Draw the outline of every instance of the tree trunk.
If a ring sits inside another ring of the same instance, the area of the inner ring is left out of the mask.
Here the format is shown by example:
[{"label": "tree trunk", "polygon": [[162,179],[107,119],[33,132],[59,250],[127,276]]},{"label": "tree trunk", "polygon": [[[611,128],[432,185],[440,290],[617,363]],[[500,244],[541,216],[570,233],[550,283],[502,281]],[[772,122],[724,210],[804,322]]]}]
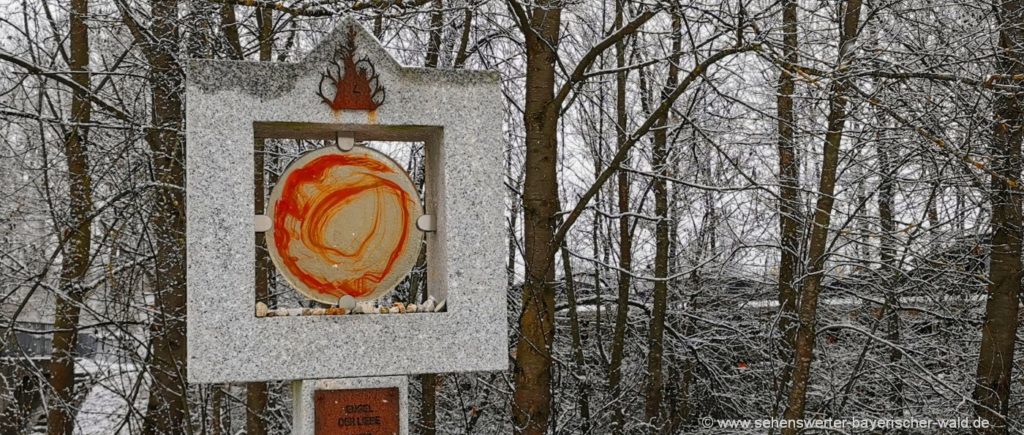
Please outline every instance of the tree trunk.
[{"label": "tree trunk", "polygon": [[[669,173],[667,134],[668,118],[667,114],[659,120],[654,133],[652,160],[652,167],[657,177],[653,182],[655,201],[655,213],[658,219],[655,230],[655,246],[654,275],[656,280],[654,284],[653,306],[649,329],[647,367],[648,380],[645,389],[645,405],[644,422],[655,428],[661,427],[664,423],[661,413],[664,384],[663,364],[664,358],[664,333],[668,300],[668,283],[671,237],[670,226],[675,225],[669,216],[669,192],[666,178]],[[681,50],[681,20],[677,13],[672,16],[671,30],[672,40],[672,52],[669,58],[669,72],[661,96],[662,100],[677,86],[679,54]]]},{"label": "tree trunk", "polygon": [[259,44],[259,60],[262,62],[268,62],[272,60],[272,53],[274,45],[273,20],[273,9],[266,7],[259,7],[256,16],[257,20]]},{"label": "tree trunk", "polygon": [[[882,309],[882,315],[887,316],[886,320],[887,338],[890,343],[898,344],[900,340],[900,330],[901,324],[898,294],[894,288],[894,278],[898,276],[895,244],[896,240],[895,223],[893,204],[895,194],[894,185],[896,171],[893,167],[893,160],[890,154],[889,144],[880,141],[877,148],[879,170],[881,178],[878,188],[878,200],[880,235],[880,256],[882,271],[882,284],[886,294],[886,301],[887,309]],[[894,347],[890,352],[889,362],[896,374],[890,381],[892,385],[891,397],[896,411],[895,415],[902,415],[903,409],[903,377],[899,370],[899,365],[902,358],[902,352]]]},{"label": "tree trunk", "polygon": [[[680,355],[688,349],[679,349],[669,353],[668,360],[672,375],[666,383],[666,396],[669,415],[662,434],[675,434],[679,433],[683,424],[689,419],[689,395],[693,377],[693,365],[690,358]],[[670,270],[680,270],[684,259],[679,255],[680,249],[677,225],[673,224],[669,229],[669,257],[671,262]],[[671,222],[679,222],[681,198],[683,193],[682,189],[676,188],[671,191],[669,217]],[[673,316],[671,324],[677,329],[685,329],[684,338],[692,333],[692,322],[687,322],[685,327],[681,327],[680,316]],[[680,161],[676,160],[671,162],[668,175],[675,178],[679,172]],[[686,302],[686,296],[681,292],[677,292],[671,295],[674,302],[682,304]],[[670,281],[673,288],[680,288],[682,280],[677,277]]]},{"label": "tree trunk", "polygon": [[469,55],[469,48],[473,17],[473,9],[467,5],[464,10],[464,14],[462,32],[460,38],[459,47],[456,53],[453,65],[457,69],[464,67]]},{"label": "tree trunk", "polygon": [[[554,337],[554,293],[550,284],[554,279],[554,256],[569,229],[603,185],[625,159],[630,149],[654,125],[654,119],[668,111],[668,106],[712,64],[732,54],[752,49],[748,47],[727,49],[714,54],[697,66],[652,115],[646,119],[629,140],[624,140],[620,150],[571,211],[563,217],[557,215],[559,208],[557,185],[557,128],[562,104],[571,92],[572,84],[563,85],[556,96],[554,90],[561,15],[561,2],[546,0],[537,3],[528,13],[518,1],[507,2],[524,36],[526,48],[526,86],[524,110],[524,122],[526,137],[525,180],[523,188],[524,234],[526,277],[523,288],[523,307],[519,322],[520,337],[515,350],[515,390],[512,413],[517,432],[541,434],[547,431],[551,414],[551,348]],[[645,12],[604,39],[585,54],[570,78],[571,83],[586,81],[586,71],[607,47],[618,43],[656,15],[656,10]]]},{"label": "tree trunk", "polygon": [[420,409],[421,416],[420,417],[421,421],[419,433],[426,435],[433,435],[437,433],[436,418],[436,407],[437,381],[438,377],[434,374],[423,374],[421,378],[422,397],[423,397]]},{"label": "tree trunk", "polygon": [[[990,429],[978,431],[984,433],[1007,433],[1007,417],[1018,318],[1021,271],[1021,194],[1017,190],[1021,173],[1022,113],[1020,95],[1004,90],[996,90],[991,164],[992,170],[1002,178],[992,177],[990,194],[992,235],[988,293],[974,396],[977,403],[974,408],[978,416],[987,420],[994,426]],[[1024,0],[1003,0],[997,10],[1000,18],[999,49],[996,62],[997,73],[1012,76],[1024,73],[1024,66],[1018,50],[1024,39]]]},{"label": "tree trunk", "polygon": [[523,290],[523,311],[519,321],[520,337],[515,350],[515,389],[513,405],[513,420],[516,432],[531,435],[541,435],[546,432],[551,415],[551,352],[554,336],[554,293],[549,283],[555,280],[553,261],[558,245],[553,244],[556,215],[559,209],[557,190],[557,131],[558,109],[549,107],[553,102],[561,10],[556,1],[541,1],[530,13],[529,29],[524,29],[526,48],[526,83],[524,120],[526,136],[525,178],[523,191],[524,235],[526,275]]},{"label": "tree trunk", "polygon": [[228,44],[231,49],[230,59],[241,60],[245,57],[241,45],[234,5],[226,1],[221,7],[221,26]]},{"label": "tree trunk", "polygon": [[[819,184],[819,190],[808,247],[808,270],[802,286],[799,310],[799,322],[796,332],[792,381],[787,406],[784,415],[786,419],[797,420],[803,418],[811,371],[815,341],[815,328],[818,298],[821,288],[829,229],[838,167],[840,146],[846,118],[847,94],[851,79],[847,75],[854,45],[859,27],[861,0],[851,0],[846,3],[842,21],[837,67],[838,75],[830,87],[830,103]],[[795,426],[783,430],[784,434],[791,435],[796,433]]]},{"label": "tree trunk", "polygon": [[225,396],[224,385],[217,384],[212,386],[212,390],[211,435],[218,435],[231,434],[230,423],[230,413],[225,413]]},{"label": "tree trunk", "polygon": [[156,251],[154,288],[155,304],[154,317],[150,326],[150,362],[151,386],[143,430],[146,435],[184,434],[188,432],[189,425],[186,376],[185,273],[184,156],[182,90],[183,73],[176,59],[179,43],[177,1],[151,0],[152,25],[150,30],[154,43],[148,46],[151,74],[152,110],[151,117],[152,127],[145,136],[152,155],[155,181],[165,187],[156,192],[151,227],[161,229],[153,233]]},{"label": "tree trunk", "polygon": [[803,219],[799,194],[799,165],[795,150],[795,118],[793,96],[795,92],[795,81],[792,67],[798,63],[797,16],[797,0],[783,0],[783,57],[786,64],[780,68],[777,103],[779,175],[779,190],[780,196],[779,213],[781,250],[777,285],[780,306],[779,331],[782,340],[778,347],[782,367],[777,386],[773,415],[777,415],[777,410],[789,382],[792,371],[791,360],[796,332],[795,321],[797,317],[797,279],[800,251],[801,224]]},{"label": "tree trunk", "polygon": [[430,68],[434,68],[438,67],[442,41],[444,20],[444,9],[443,0],[432,0],[432,9],[430,15],[430,21],[429,38],[425,63],[425,67]]},{"label": "tree trunk", "polygon": [[[594,293],[596,302],[595,319],[595,345],[600,367],[604,367],[608,361],[603,337],[604,311],[604,287],[602,277],[605,264],[609,264],[611,255],[610,248],[610,236],[602,238],[601,235],[606,234],[603,230],[601,216],[598,212],[594,214],[594,224],[591,229],[592,254],[593,258],[601,258],[600,263],[594,265],[593,274]],[[598,134],[599,138],[593,151],[594,159],[593,175],[597,179],[603,167],[604,135],[605,129],[604,116],[600,116],[598,122]],[[599,210],[610,210],[611,206],[605,199],[601,192],[595,195],[595,208]],[[599,101],[600,107],[604,107],[605,99],[603,88]]]},{"label": "tree trunk", "polygon": [[570,325],[571,341],[575,367],[574,372],[580,384],[577,402],[580,412],[580,433],[589,434],[591,429],[590,423],[591,417],[589,403],[590,384],[586,372],[586,362],[578,313],[577,294],[571,260],[567,247],[564,241],[561,250],[561,256],[563,267]]},{"label": "tree trunk", "polygon": [[73,406],[75,393],[74,358],[78,335],[80,308],[86,294],[82,282],[88,270],[91,242],[92,189],[86,145],[88,132],[86,127],[91,121],[91,103],[83,89],[90,89],[88,29],[84,19],[88,14],[88,0],[72,0],[70,15],[70,63],[71,79],[83,90],[75,90],[71,102],[71,118],[73,122],[64,144],[64,151],[68,169],[70,202],[68,224],[63,236],[67,239],[61,264],[60,287],[63,292],[56,300],[49,379],[51,390],[47,420],[48,435],[70,435],[74,429],[75,413]]},{"label": "tree trunk", "polygon": [[[619,240],[619,268],[617,286],[616,316],[612,341],[611,360],[609,370],[609,399],[613,410],[610,433],[618,435],[623,433],[625,420],[625,396],[622,390],[622,364],[624,356],[629,307],[628,303],[631,285],[632,249],[633,242],[630,221],[628,214],[630,207],[630,183],[628,172],[621,170],[617,174],[618,220]],[[627,79],[625,42],[621,40],[615,44],[616,64],[616,127],[617,147],[624,147],[627,140],[627,129],[626,84]],[[613,28],[618,29],[622,27],[624,0],[616,0],[616,13]]]}]

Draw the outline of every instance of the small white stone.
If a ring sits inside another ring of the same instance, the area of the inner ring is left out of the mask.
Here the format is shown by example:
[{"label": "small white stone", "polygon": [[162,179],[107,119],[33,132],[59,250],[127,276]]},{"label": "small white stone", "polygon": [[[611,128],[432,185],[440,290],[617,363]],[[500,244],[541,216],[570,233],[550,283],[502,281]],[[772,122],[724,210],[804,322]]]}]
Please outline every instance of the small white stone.
[{"label": "small white stone", "polygon": [[257,302],[255,308],[257,317],[265,317],[267,314],[269,310],[268,306],[265,303],[261,302]]},{"label": "small white stone", "polygon": [[372,302],[359,302],[354,312],[362,314],[374,314],[376,311],[376,309]]},{"label": "small white stone", "polygon": [[339,297],[338,306],[344,308],[349,311],[352,311],[355,306],[356,306],[356,302],[355,298],[349,295],[345,295],[340,298]]}]

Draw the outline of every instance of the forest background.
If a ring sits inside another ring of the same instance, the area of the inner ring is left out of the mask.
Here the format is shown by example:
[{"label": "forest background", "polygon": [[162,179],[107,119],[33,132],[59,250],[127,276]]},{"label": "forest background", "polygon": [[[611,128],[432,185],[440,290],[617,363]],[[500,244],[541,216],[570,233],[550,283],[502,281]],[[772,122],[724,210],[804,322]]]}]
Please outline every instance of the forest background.
[{"label": "forest background", "polygon": [[[290,0],[3,0],[0,5],[0,431],[7,433],[289,433],[290,393],[286,382],[194,386],[185,380],[184,62],[190,58],[296,62],[345,16],[355,16],[402,64],[432,68],[496,70],[503,78],[507,246],[508,288],[510,337],[509,372],[420,375],[411,378],[414,433],[674,433],[707,429],[705,419],[935,419],[981,417],[992,424],[985,433],[1024,432],[1024,355],[1017,349],[1021,278],[1024,1],[828,0]],[[272,140],[256,142],[258,208],[288,161],[316,143]],[[257,252],[257,298],[276,305],[295,297],[270,266],[264,250]],[[389,299],[414,302],[423,293],[422,266]],[[412,174],[423,165],[416,147],[398,153]]]}]

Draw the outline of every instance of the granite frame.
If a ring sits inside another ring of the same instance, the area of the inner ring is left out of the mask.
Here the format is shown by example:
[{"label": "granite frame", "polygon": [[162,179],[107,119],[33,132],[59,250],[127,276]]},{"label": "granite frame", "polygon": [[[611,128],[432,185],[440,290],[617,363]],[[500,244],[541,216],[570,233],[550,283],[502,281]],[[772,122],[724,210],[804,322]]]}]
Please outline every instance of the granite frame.
[{"label": "granite frame", "polygon": [[[301,61],[296,63],[190,60],[186,69],[186,164],[188,381],[199,383],[243,382],[507,370],[508,359],[503,170],[501,89],[497,73],[481,71],[458,71],[403,67],[388,55],[372,35],[353,19],[346,19]],[[425,213],[435,215],[436,232],[427,233],[427,283],[430,293],[447,304],[446,312],[384,315],[312,316],[257,318],[254,312],[254,140],[258,138],[332,139],[339,134],[353,135],[358,140],[424,141],[427,197]],[[340,53],[354,27],[358,56],[370,59],[387,91],[387,100],[376,111],[332,111],[316,93],[322,72]]]}]

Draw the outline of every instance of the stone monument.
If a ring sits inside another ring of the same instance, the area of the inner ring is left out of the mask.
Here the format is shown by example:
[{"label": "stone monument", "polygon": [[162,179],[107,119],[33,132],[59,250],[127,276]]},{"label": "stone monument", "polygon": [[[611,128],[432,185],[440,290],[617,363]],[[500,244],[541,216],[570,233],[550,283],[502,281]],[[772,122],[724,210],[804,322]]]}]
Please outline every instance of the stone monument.
[{"label": "stone monument", "polygon": [[[508,356],[505,284],[504,202],[501,89],[496,73],[403,67],[387,54],[376,39],[354,20],[346,19],[298,63],[192,60],[187,64],[187,155],[188,380],[200,383],[294,380],[295,433],[345,433],[346,427],[382,429],[351,433],[392,433],[390,404],[397,396],[401,433],[407,432],[406,374],[507,370]],[[292,162],[272,191],[265,215],[254,215],[254,145],[256,140],[277,138],[319,140],[334,144],[305,154]],[[326,308],[271,312],[255,305],[255,232],[264,232],[273,263],[292,288]],[[354,314],[356,303],[384,296],[409,272],[425,239],[429,308],[403,314]],[[380,153],[356,144],[374,140],[424,143],[424,202],[402,168]],[[313,428],[332,422],[333,432]]]}]

